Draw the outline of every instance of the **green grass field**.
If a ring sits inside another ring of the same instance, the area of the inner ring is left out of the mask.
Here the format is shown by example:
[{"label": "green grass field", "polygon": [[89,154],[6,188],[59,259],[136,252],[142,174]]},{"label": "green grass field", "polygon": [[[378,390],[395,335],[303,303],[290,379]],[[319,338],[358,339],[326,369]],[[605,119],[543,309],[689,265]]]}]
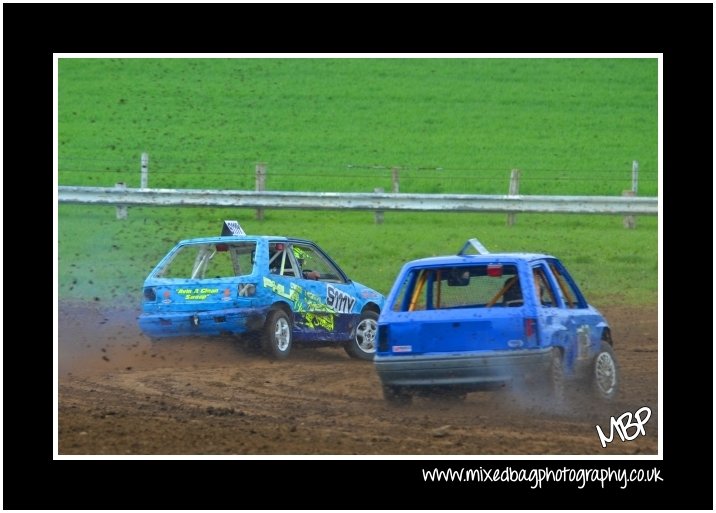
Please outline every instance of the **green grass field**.
[{"label": "green grass field", "polygon": [[[58,82],[58,184],[108,186],[121,181],[139,187],[139,162],[142,151],[150,153],[150,187],[253,189],[256,162],[268,164],[268,190],[371,192],[376,186],[391,190],[391,166],[400,167],[400,192],[506,194],[511,168],[522,170],[521,194],[618,195],[631,186],[631,161],[640,162],[639,195],[657,196],[657,63],[655,59],[60,59]],[[655,303],[657,299],[657,218],[639,217],[637,230],[625,230],[619,216],[519,215],[516,226],[505,227],[505,214],[386,213],[384,225],[374,225],[372,212],[304,212],[269,210],[263,222],[255,221],[252,210],[181,208],[129,208],[129,219],[117,222],[113,207],[60,205],[58,211],[60,297],[138,304],[142,280],[162,255],[179,239],[218,233],[223,218],[238,218],[249,232],[310,237],[326,249],[353,278],[386,293],[405,259],[455,252],[468,237],[478,237],[492,251],[542,251],[562,257],[593,303]]]}]

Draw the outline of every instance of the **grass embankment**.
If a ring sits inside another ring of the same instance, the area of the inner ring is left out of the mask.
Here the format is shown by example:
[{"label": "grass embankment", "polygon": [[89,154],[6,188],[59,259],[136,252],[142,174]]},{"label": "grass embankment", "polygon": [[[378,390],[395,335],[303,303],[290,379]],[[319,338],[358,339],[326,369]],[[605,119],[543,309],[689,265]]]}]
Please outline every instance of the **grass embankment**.
[{"label": "grass embankment", "polygon": [[[376,187],[391,188],[390,167],[400,167],[400,192],[506,194],[510,169],[522,170],[521,194],[588,195],[618,195],[630,187],[632,159],[640,162],[639,195],[657,196],[657,66],[654,59],[65,59],[59,64],[59,184],[109,186],[121,181],[139,187],[139,154],[150,153],[150,187],[253,189],[255,163],[267,162],[269,190],[370,192]],[[657,218],[639,217],[637,230],[625,230],[618,216],[519,215],[516,226],[505,227],[505,214],[386,213],[384,225],[374,225],[372,212],[304,212],[268,210],[264,222],[257,222],[251,210],[183,208],[130,208],[128,220],[116,221],[113,207],[61,205],[59,209],[59,298],[138,303],[142,280],[162,255],[179,239],[218,233],[222,219],[238,218],[249,233],[285,234],[313,239],[326,249],[353,278],[386,293],[401,264],[408,259],[457,251],[466,238],[477,237],[492,251],[546,251],[562,258],[593,303],[655,303],[657,295]]]}]

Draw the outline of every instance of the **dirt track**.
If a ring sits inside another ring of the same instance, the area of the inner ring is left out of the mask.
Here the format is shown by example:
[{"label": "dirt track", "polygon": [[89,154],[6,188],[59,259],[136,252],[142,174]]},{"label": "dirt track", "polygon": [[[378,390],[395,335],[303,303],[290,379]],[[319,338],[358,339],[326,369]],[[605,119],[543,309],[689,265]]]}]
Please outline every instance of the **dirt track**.
[{"label": "dirt track", "polygon": [[[472,393],[464,403],[448,403],[418,397],[410,407],[398,408],[385,405],[372,363],[351,360],[341,348],[295,349],[286,361],[276,362],[244,350],[241,345],[226,339],[183,339],[152,344],[137,331],[135,310],[102,308],[97,304],[59,303],[59,455],[508,455],[657,454],[658,437],[657,376],[657,308],[602,309],[612,326],[622,380],[620,397],[610,406],[574,404],[569,414],[559,413],[546,404],[512,390]],[[653,412],[645,427],[646,435],[624,442],[617,438],[603,450],[595,426],[608,431],[610,418],[645,406]]]}]

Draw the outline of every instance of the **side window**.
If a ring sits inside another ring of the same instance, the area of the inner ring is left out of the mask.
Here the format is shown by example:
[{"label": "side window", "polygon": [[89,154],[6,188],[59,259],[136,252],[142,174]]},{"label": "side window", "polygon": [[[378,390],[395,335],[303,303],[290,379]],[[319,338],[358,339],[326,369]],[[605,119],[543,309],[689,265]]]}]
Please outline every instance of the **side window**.
[{"label": "side window", "polygon": [[533,267],[532,272],[536,294],[540,305],[546,307],[556,307],[558,304],[555,298],[556,298],[555,293],[547,277],[546,270],[544,266],[540,264],[540,265]]},{"label": "side window", "polygon": [[219,278],[249,275],[253,273],[253,257],[256,247],[256,242],[248,242],[225,244],[191,244],[180,247],[169,262],[157,273],[157,277],[181,279],[196,279]]},{"label": "side window", "polygon": [[339,270],[319,251],[313,246],[302,244],[292,244],[292,252],[299,267],[301,277],[305,279],[319,280],[324,282],[341,283],[345,282]]},{"label": "side window", "polygon": [[297,268],[298,266],[290,249],[290,244],[282,242],[269,243],[269,272],[272,274],[296,278],[298,274]]},{"label": "side window", "polygon": [[345,282],[341,274],[330,261],[326,258],[314,247],[306,244],[294,244],[281,242],[269,243],[269,267],[270,273],[289,277],[323,281],[324,282],[341,283]]},{"label": "side window", "polygon": [[586,308],[586,303],[581,294],[574,284],[573,280],[564,267],[560,264],[556,262],[550,262],[549,266],[558,283],[559,288],[559,292],[566,307],[571,309],[582,308]]},{"label": "side window", "polygon": [[[225,245],[229,260],[223,259],[225,265],[230,263],[230,268],[225,271],[234,276],[245,276],[253,274],[254,264],[254,258],[256,250],[256,242],[245,242]],[[217,250],[222,251],[222,245],[217,245]]]},{"label": "side window", "polygon": [[186,245],[178,248],[171,259],[156,273],[156,277],[173,279],[174,278],[181,278],[186,279],[192,277],[195,262],[201,262],[208,250],[208,245]]}]

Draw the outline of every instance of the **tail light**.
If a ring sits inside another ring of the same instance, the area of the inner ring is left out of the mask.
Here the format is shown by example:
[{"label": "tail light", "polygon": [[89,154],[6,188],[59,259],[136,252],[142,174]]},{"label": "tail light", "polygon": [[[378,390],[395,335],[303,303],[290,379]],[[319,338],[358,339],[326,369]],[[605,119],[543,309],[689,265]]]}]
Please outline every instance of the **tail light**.
[{"label": "tail light", "polygon": [[492,277],[501,277],[503,274],[503,268],[502,264],[488,264],[487,267],[487,276]]},{"label": "tail light", "polygon": [[144,296],[146,300],[151,301],[156,301],[156,292],[154,288],[152,287],[147,287],[145,288],[144,289]]},{"label": "tail light", "polygon": [[533,341],[537,335],[537,324],[536,319],[532,318],[524,318],[524,329],[525,337],[527,342]]}]

